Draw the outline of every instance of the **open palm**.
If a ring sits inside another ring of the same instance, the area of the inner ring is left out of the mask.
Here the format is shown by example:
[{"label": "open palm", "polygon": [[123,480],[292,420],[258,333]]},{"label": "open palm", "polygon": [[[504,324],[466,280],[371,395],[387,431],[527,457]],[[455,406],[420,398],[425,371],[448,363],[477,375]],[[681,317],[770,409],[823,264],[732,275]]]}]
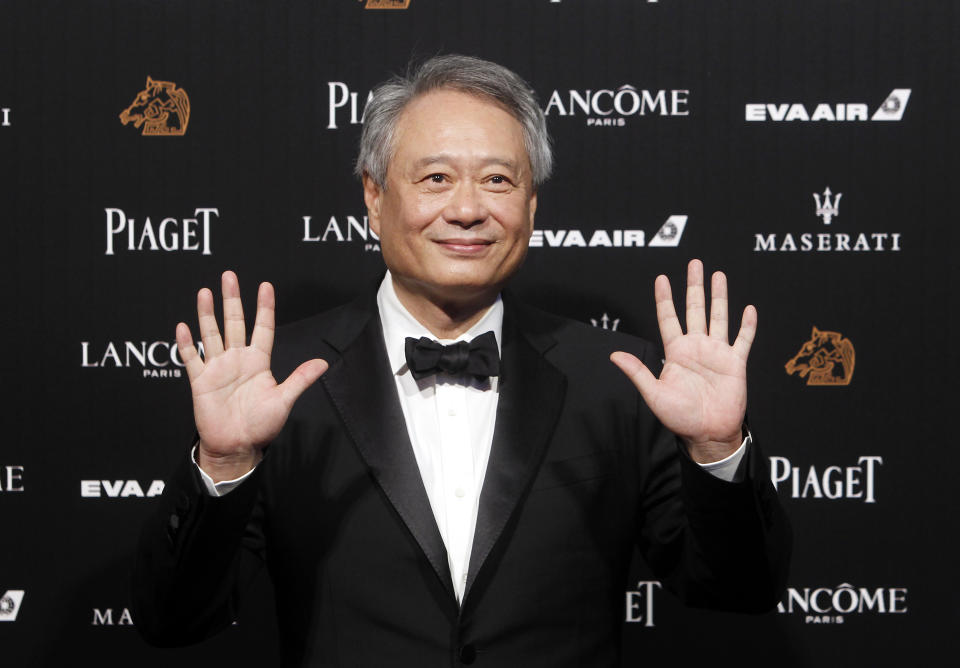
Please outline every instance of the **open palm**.
[{"label": "open palm", "polygon": [[670,284],[665,275],[658,276],[655,282],[655,295],[658,321],[665,354],[665,363],[658,380],[636,356],[623,352],[614,352],[610,358],[633,382],[656,417],[669,429],[685,440],[694,459],[701,462],[718,460],[731,453],[741,443],[741,429],[746,409],[746,362],[757,326],[757,314],[754,306],[747,306],[744,311],[739,332],[732,346],[728,344],[727,292],[726,277],[721,271],[712,276],[709,332],[707,326],[702,262],[693,259],[688,266],[686,298],[686,315],[687,333],[683,332],[675,310]]},{"label": "open palm", "polygon": [[279,434],[295,401],[328,367],[325,361],[316,359],[304,362],[280,385],[269,371],[275,324],[275,298],[272,286],[267,282],[259,286],[255,324],[249,346],[246,341],[245,326],[237,276],[229,270],[222,277],[224,335],[222,339],[214,312],[212,291],[205,288],[199,291],[197,298],[198,317],[204,352],[202,359],[193,343],[189,327],[184,323],[178,323],[176,331],[178,349],[190,380],[196,426],[200,437],[200,464],[206,469],[218,469],[222,475],[241,475],[259,460],[260,450]]}]

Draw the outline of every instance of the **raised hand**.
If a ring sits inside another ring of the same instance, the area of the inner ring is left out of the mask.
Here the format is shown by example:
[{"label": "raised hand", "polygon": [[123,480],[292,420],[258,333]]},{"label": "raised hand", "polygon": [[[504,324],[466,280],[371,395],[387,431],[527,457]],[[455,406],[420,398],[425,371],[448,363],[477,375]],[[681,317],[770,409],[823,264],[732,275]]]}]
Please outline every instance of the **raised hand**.
[{"label": "raised hand", "polygon": [[196,426],[200,437],[198,452],[200,466],[216,481],[233,479],[247,472],[261,460],[261,449],[279,434],[296,399],[329,368],[323,359],[314,359],[303,363],[281,384],[277,383],[269,369],[275,329],[275,297],[272,285],[265,282],[259,286],[255,324],[249,346],[246,341],[245,325],[237,276],[230,270],[222,275],[224,334],[222,340],[214,312],[213,295],[208,288],[201,289],[197,296],[197,311],[204,352],[203,360],[195,347],[188,325],[182,322],[175,327],[178,351],[185,365],[191,386]]},{"label": "raised hand", "polygon": [[733,453],[742,441],[741,430],[746,408],[746,362],[757,326],[757,311],[752,305],[744,309],[739,332],[732,346],[728,344],[727,292],[726,277],[721,271],[712,275],[709,333],[706,320],[703,265],[698,259],[689,262],[686,295],[686,334],[684,334],[676,314],[669,279],[661,274],[655,281],[655,295],[658,321],[665,354],[665,364],[658,380],[636,356],[623,352],[614,352],[610,358],[632,381],[651,410],[664,425],[684,440],[693,459],[701,463],[717,461]]}]

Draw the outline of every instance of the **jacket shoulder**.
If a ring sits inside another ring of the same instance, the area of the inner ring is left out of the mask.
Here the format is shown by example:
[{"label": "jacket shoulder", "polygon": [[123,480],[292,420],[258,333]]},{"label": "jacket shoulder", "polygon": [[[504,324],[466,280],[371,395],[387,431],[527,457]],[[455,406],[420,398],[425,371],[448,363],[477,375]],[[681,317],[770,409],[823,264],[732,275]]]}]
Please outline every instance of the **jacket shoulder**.
[{"label": "jacket shoulder", "polygon": [[311,316],[282,325],[276,331],[273,355],[273,367],[275,371],[291,370],[308,359],[321,358],[331,363],[340,357],[345,347],[355,338],[371,317],[375,317],[375,304],[366,293],[355,300]]}]

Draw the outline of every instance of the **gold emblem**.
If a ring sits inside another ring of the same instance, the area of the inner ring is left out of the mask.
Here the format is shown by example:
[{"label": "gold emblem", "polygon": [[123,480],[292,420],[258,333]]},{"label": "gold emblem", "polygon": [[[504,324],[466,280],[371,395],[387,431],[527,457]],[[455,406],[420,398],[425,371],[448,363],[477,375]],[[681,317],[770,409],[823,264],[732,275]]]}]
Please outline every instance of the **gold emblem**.
[{"label": "gold emblem", "polygon": [[365,7],[365,9],[408,9],[411,0],[367,0]]},{"label": "gold emblem", "polygon": [[838,332],[823,331],[813,326],[811,337],[785,366],[788,375],[796,373],[802,378],[807,377],[807,385],[828,386],[847,385],[851,383],[855,362],[855,350],[851,341]]},{"label": "gold emblem", "polygon": [[142,136],[185,135],[190,113],[190,103],[186,92],[171,82],[157,81],[148,76],[145,89],[139,92],[131,105],[118,116],[124,125],[133,122],[136,128],[142,128]]}]

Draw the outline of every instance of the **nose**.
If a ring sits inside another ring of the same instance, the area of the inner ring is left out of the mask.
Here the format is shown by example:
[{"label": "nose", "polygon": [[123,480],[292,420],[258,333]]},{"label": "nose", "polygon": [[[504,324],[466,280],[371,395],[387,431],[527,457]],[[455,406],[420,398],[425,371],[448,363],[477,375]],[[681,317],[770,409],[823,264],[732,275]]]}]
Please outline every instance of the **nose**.
[{"label": "nose", "polygon": [[443,212],[446,222],[468,228],[481,224],[487,219],[488,214],[479,185],[468,180],[461,180],[451,192],[451,196]]}]

